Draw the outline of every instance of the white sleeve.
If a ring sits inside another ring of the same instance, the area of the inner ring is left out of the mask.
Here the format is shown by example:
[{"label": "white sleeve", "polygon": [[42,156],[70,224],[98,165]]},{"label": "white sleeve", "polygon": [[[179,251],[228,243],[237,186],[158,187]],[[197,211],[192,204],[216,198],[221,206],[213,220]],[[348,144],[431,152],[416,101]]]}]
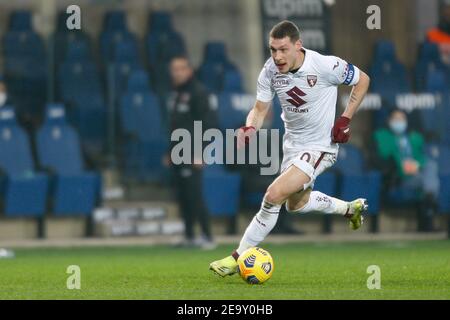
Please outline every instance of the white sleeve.
[{"label": "white sleeve", "polygon": [[342,84],[346,85],[353,86],[357,84],[359,80],[360,72],[359,68],[348,62],[338,57],[334,56],[327,56],[324,63],[323,67],[326,69],[322,70],[325,72],[330,83],[334,85],[338,85]]},{"label": "white sleeve", "polygon": [[275,94],[276,93],[272,90],[271,81],[268,75],[267,69],[264,67],[261,71],[258,78],[257,85],[257,90],[256,99],[263,102],[270,102],[273,98]]}]

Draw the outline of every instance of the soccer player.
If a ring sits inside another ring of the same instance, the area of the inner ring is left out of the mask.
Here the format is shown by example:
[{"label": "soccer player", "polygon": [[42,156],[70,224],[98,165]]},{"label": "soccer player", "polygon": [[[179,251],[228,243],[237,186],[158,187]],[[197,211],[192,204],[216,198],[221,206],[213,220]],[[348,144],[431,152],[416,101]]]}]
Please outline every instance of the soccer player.
[{"label": "soccer player", "polygon": [[[237,272],[237,259],[246,249],[256,246],[265,239],[276,223],[281,206],[285,204],[287,211],[295,213],[317,212],[342,215],[348,219],[351,229],[356,230],[362,225],[363,219],[362,214],[368,207],[366,199],[359,198],[351,202],[347,202],[322,193],[318,191],[312,191],[316,177],[336,162],[339,143],[346,143],[350,136],[350,122],[368,89],[370,80],[366,74],[355,66],[335,56],[325,56],[303,47],[298,27],[290,21],[282,21],[272,28],[269,41],[271,56],[266,62],[258,78],[256,101],[246,120],[246,125],[238,130],[238,143],[247,143],[261,126],[276,93],[282,105],[282,116],[285,126],[285,134],[283,138],[283,159],[280,170],[280,174],[267,189],[260,209],[247,228],[237,249],[229,256],[211,263],[209,268],[221,276],[231,275]],[[348,104],[343,114],[334,122],[337,97],[337,86],[342,84],[353,86]]]}]

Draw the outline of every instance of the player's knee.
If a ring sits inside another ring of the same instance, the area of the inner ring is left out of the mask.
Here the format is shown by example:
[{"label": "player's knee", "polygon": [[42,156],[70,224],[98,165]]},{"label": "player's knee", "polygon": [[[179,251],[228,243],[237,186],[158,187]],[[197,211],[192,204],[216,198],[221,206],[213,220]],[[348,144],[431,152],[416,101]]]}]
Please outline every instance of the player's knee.
[{"label": "player's knee", "polygon": [[269,186],[266,192],[264,197],[265,201],[266,201],[272,204],[281,205],[284,201],[285,200],[284,195],[279,188],[273,186]]}]

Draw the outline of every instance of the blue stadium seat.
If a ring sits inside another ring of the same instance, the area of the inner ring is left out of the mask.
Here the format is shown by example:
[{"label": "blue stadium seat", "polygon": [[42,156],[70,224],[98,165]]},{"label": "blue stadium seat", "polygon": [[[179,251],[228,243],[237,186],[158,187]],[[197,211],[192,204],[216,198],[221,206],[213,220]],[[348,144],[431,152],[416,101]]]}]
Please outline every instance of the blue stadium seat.
[{"label": "blue stadium seat", "polygon": [[330,171],[326,171],[317,177],[317,178],[314,185],[314,189],[329,195],[333,196],[337,194],[337,178],[335,173]]},{"label": "blue stadium seat", "polygon": [[100,41],[101,55],[105,60],[106,64],[114,60],[114,56],[116,52],[116,46],[120,43],[125,41],[133,44],[137,53],[137,43],[135,35],[130,32],[127,25],[125,12],[118,10],[113,10],[106,13],[104,17],[103,24],[103,29],[100,36]]},{"label": "blue stadium seat", "polygon": [[6,57],[25,57],[38,59],[45,58],[45,48],[42,40],[38,34],[33,31],[25,31],[21,32],[17,31],[10,31],[5,34],[3,40],[3,44],[4,52]]},{"label": "blue stadium seat", "polygon": [[80,62],[80,63],[93,61],[92,60],[92,56],[90,50],[89,44],[86,40],[82,39],[74,39],[74,40],[68,43],[67,46],[67,50],[65,53],[65,58],[64,56],[65,61],[70,62]]},{"label": "blue stadium seat", "polygon": [[102,94],[97,92],[91,92],[89,93],[81,93],[72,100],[71,108],[68,113],[70,122],[72,125],[76,127],[81,139],[84,152],[88,155],[93,156],[97,156],[103,153],[106,144],[107,128],[107,107]]},{"label": "blue stadium seat", "polygon": [[141,69],[131,74],[128,84],[128,91],[122,96],[120,108],[120,119],[121,129],[125,139],[124,148],[124,163],[126,175],[133,178],[143,181],[161,181],[165,174],[165,169],[162,164],[162,157],[167,152],[169,137],[163,121],[159,99],[152,92],[148,91],[148,82],[145,83],[148,78]]},{"label": "blue stadium seat", "polygon": [[[147,42],[147,47],[149,58],[149,64],[153,66],[157,63],[163,61],[167,62],[171,57],[171,55],[185,52],[183,37],[174,28],[172,23],[171,16],[168,12],[161,11],[151,12],[149,19]],[[154,47],[151,45],[158,45],[164,47],[162,48]]]},{"label": "blue stadium seat", "polygon": [[201,66],[197,72],[198,73],[198,77],[209,91],[214,93],[222,91],[223,85],[223,77],[226,71],[222,64],[206,62],[201,65]]},{"label": "blue stadium seat", "polygon": [[13,12],[12,12],[10,16],[9,23],[9,31],[21,31],[19,32],[27,31],[31,31],[32,29],[32,15],[30,11],[24,10],[17,10]]},{"label": "blue stadium seat", "polygon": [[219,92],[223,90],[224,86],[225,78],[225,74],[230,71],[239,72],[238,70],[229,60],[226,53],[225,44],[222,42],[209,42],[205,45],[203,61],[197,72],[198,77],[200,81],[204,84],[209,91],[214,92]]},{"label": "blue stadium seat", "polygon": [[131,72],[128,79],[127,90],[129,92],[150,92],[151,90],[151,86],[150,79],[147,72],[146,71],[141,69],[138,69]]},{"label": "blue stadium seat", "polygon": [[112,50],[114,55],[113,57],[113,61],[118,62],[122,62],[124,61],[129,62],[136,61],[134,62],[139,62],[139,57],[137,44],[135,40],[133,39],[124,39],[124,40],[115,44],[114,43],[113,50]]},{"label": "blue stadium seat", "polygon": [[146,39],[147,53],[148,62],[151,67],[155,68],[158,64],[163,63],[167,64],[175,55],[185,54],[186,52],[185,44],[181,34],[175,31],[173,31],[166,33],[158,33],[152,32],[148,34]]},{"label": "blue stadium seat", "polygon": [[442,60],[439,51],[437,44],[428,42],[424,42],[421,46],[418,59],[416,63],[415,72],[415,77],[416,89],[420,91],[424,91],[428,75],[431,72],[441,70],[439,71],[448,72],[448,68]]},{"label": "blue stadium seat", "polygon": [[67,103],[73,102],[79,94],[98,93],[102,91],[102,88],[100,80],[100,76],[96,65],[91,62],[70,62],[68,61],[63,63],[61,67],[60,67],[58,80],[60,85],[60,95],[63,101]]},{"label": "blue stadium seat", "polygon": [[173,27],[170,13],[169,13],[165,11],[155,11],[150,13],[149,20],[148,30],[149,32],[160,33],[167,33],[173,31]]},{"label": "blue stadium seat", "polygon": [[217,63],[226,64],[229,62],[227,57],[225,45],[223,42],[215,41],[211,41],[206,44],[204,50],[204,62],[212,62]]},{"label": "blue stadium seat", "polygon": [[442,174],[450,174],[450,160],[449,162],[450,156],[450,146],[443,144],[439,146],[438,156],[438,160],[439,172]]},{"label": "blue stadium seat", "polygon": [[135,42],[130,40],[126,40],[116,44],[115,49],[113,61],[110,61],[113,63],[114,77],[114,92],[116,97],[119,97],[125,92],[129,75],[134,71],[142,68],[139,58]]},{"label": "blue stadium seat", "polygon": [[418,117],[417,122],[421,124],[419,127],[421,132],[425,134],[427,141],[435,143],[438,142],[445,142],[449,132],[450,128],[450,124],[448,120],[450,115],[449,109],[450,105],[449,102],[449,98],[443,94],[435,100],[435,104],[428,108],[419,109],[417,113]]},{"label": "blue stadium seat", "polygon": [[349,144],[345,145],[339,145],[338,161],[334,164],[335,168],[342,172],[349,171],[356,174],[360,174],[364,173],[365,167],[365,163],[363,155],[359,149],[355,146]]},{"label": "blue stadium seat", "polygon": [[396,60],[395,48],[393,42],[386,40],[381,40],[376,43],[376,44],[374,52],[373,60],[376,61],[393,60],[391,61]]},{"label": "blue stadium seat", "polygon": [[83,150],[90,156],[102,154],[106,141],[106,118],[107,112],[103,95],[103,90],[97,66],[93,62],[88,53],[85,45],[78,45],[75,43],[70,46],[66,60],[59,69],[59,79],[58,84],[59,94],[59,98],[69,107],[67,111],[69,122],[77,128],[82,139]]},{"label": "blue stadium seat", "polygon": [[24,130],[17,125],[14,109],[9,106],[5,106],[0,109],[0,168],[4,175],[1,179],[0,187],[4,204],[3,210],[7,216],[15,217],[28,216],[38,217],[43,215],[46,210],[48,187],[48,177],[44,174],[35,171],[30,144],[27,136]]},{"label": "blue stadium seat", "polygon": [[206,165],[203,171],[203,197],[210,214],[214,216],[232,216],[236,215],[239,209],[241,182],[241,178],[240,174],[227,172],[222,165]]},{"label": "blue stadium seat", "polygon": [[372,170],[367,171],[363,155],[355,146],[347,145],[341,145],[339,149],[338,158],[334,168],[337,169],[341,176],[339,187],[340,192],[339,193],[341,198],[347,201],[362,197],[367,199],[369,203],[369,214],[377,214],[380,209],[380,198],[382,177],[380,172]]},{"label": "blue stadium seat", "polygon": [[148,140],[155,140],[167,137],[163,122],[162,121],[161,109],[158,97],[150,92],[127,92],[122,96],[120,115],[122,119],[122,126],[131,134],[143,141]]},{"label": "blue stadium seat", "polygon": [[100,43],[101,55],[105,61],[105,65],[113,60],[116,46],[120,43],[125,41],[130,43],[131,42],[136,43],[137,48],[137,41],[135,35],[130,32],[126,30],[124,31],[105,31],[101,33],[100,38]]},{"label": "blue stadium seat", "polygon": [[411,91],[411,87],[408,79],[408,75],[405,67],[397,60],[393,43],[388,41],[379,41],[376,46],[373,60],[370,68],[371,82],[371,91],[379,94],[389,103],[391,107],[395,105],[395,95],[401,93]]},{"label": "blue stadium seat", "polygon": [[436,93],[447,94],[449,93],[450,83],[445,72],[442,70],[436,70],[428,72],[426,79],[425,88],[426,91]]},{"label": "blue stadium seat", "polygon": [[253,105],[254,101],[254,96],[248,94],[232,93],[224,92],[218,95],[218,109],[217,111],[218,115],[219,127],[221,130],[232,129],[236,129],[240,127],[245,124],[245,120],[247,116],[249,111]]},{"label": "blue stadium seat", "polygon": [[428,141],[429,140],[434,141],[438,140],[441,130],[439,120],[443,118],[439,118],[440,110],[439,106],[434,108],[424,109],[418,111],[420,116],[421,131],[429,137]]},{"label": "blue stadium seat", "polygon": [[171,83],[169,75],[168,65],[170,61],[174,56],[186,53],[186,47],[182,35],[173,28],[170,15],[166,12],[160,11],[150,13],[148,32],[145,40],[146,48],[147,61],[151,71],[152,81],[154,85],[154,89],[158,94],[163,95],[167,94],[171,87]]},{"label": "blue stadium seat", "polygon": [[33,31],[8,31],[5,35],[3,39],[4,65],[5,79],[8,86],[10,96],[15,104],[18,117],[22,120],[33,122],[40,118],[46,97],[47,89],[47,59],[43,42],[41,38]]},{"label": "blue stadium seat", "polygon": [[85,171],[81,154],[79,138],[75,130],[68,125],[65,119],[65,113],[64,106],[59,104],[51,104],[47,106],[45,123],[38,131],[36,140],[38,158],[41,166],[45,167],[54,173],[54,177],[52,185],[53,204],[52,211],[57,215],[66,215],[75,214],[90,215],[98,201],[100,191],[100,176],[96,173]]},{"label": "blue stadium seat", "polygon": [[229,70],[225,72],[224,78],[224,82],[222,90],[222,92],[233,93],[244,93],[241,74],[235,70]]},{"label": "blue stadium seat", "polygon": [[113,11],[109,11],[105,14],[104,21],[103,31],[109,32],[124,31],[128,30],[126,23],[126,17],[125,12],[118,10],[111,10]]},{"label": "blue stadium seat", "polygon": [[[72,30],[68,29],[66,23],[69,16],[65,11],[58,12],[57,21],[57,26],[52,38],[53,43],[49,43],[49,45],[52,45],[54,50],[55,66],[57,70],[64,60],[65,60],[67,53],[68,48],[72,42],[84,42],[88,49],[89,57],[91,52],[92,42],[90,36],[85,32],[83,26],[81,30],[76,29]],[[83,23],[83,19],[80,21]]]},{"label": "blue stadium seat", "polygon": [[438,198],[438,208],[440,213],[446,213],[450,214],[450,161],[449,163],[450,155],[450,146],[446,144],[430,144],[427,148],[427,155],[432,159],[437,162],[439,170],[440,192]]},{"label": "blue stadium seat", "polygon": [[450,214],[450,174],[443,174],[441,175],[440,176],[440,193],[438,199],[438,204],[439,212],[444,213]]}]

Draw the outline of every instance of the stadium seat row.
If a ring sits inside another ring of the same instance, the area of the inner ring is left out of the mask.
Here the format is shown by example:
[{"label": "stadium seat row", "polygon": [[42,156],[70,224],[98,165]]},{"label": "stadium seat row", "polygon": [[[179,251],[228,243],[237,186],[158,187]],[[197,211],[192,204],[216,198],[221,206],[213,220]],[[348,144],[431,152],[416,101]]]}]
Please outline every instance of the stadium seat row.
[{"label": "stadium seat row", "polygon": [[71,215],[75,214],[90,215],[94,208],[100,200],[101,182],[100,176],[94,172],[88,172],[84,168],[77,132],[67,124],[63,105],[47,105],[45,122],[35,135],[36,154],[38,166],[34,161],[32,148],[26,131],[18,125],[14,109],[9,106],[5,106],[0,109],[0,158],[1,181],[0,190],[3,206],[3,212],[8,216],[41,216],[49,210],[56,215]]}]

